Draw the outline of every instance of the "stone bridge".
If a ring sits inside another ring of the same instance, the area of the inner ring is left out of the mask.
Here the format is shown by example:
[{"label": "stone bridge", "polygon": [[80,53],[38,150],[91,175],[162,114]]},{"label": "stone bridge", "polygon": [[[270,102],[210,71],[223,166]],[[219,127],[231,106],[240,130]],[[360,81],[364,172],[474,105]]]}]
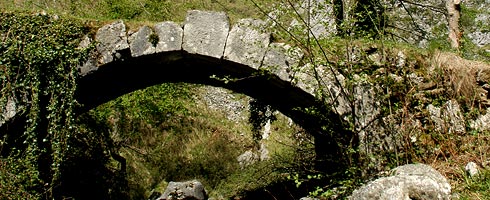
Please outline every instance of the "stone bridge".
[{"label": "stone bridge", "polygon": [[183,82],[196,83],[222,87],[251,96],[268,104],[290,117],[297,123],[315,133],[320,133],[325,121],[304,112],[305,109],[319,109],[325,113],[330,124],[337,123],[335,129],[343,133],[339,115],[329,109],[325,109],[322,103],[318,102],[314,95],[319,90],[319,81],[315,77],[318,72],[313,66],[302,62],[302,51],[283,43],[271,43],[271,34],[266,32],[266,23],[260,20],[248,19],[239,20],[230,30],[229,19],[225,13],[190,10],[182,26],[174,22],[160,22],[151,27],[144,26],[135,31],[129,31],[121,20],[101,27],[93,38],[87,37],[80,43],[82,48],[86,47],[95,40],[97,46],[91,57],[80,69],[81,78],[78,83],[77,100],[84,105],[83,110],[88,110],[124,94],[153,85],[165,82]]},{"label": "stone bridge", "polygon": [[[188,14],[182,26],[174,22],[156,23],[153,27],[143,26],[136,30],[128,30],[123,21],[116,21],[99,28],[96,33],[85,37],[79,45],[80,49],[89,48],[92,44],[96,46],[84,64],[79,66],[79,77],[77,85],[76,98],[83,106],[77,112],[82,113],[125,94],[154,85],[166,82],[183,82],[203,84],[226,88],[249,96],[270,105],[292,119],[315,137],[317,155],[332,156],[335,161],[343,150],[338,141],[350,141],[354,135],[343,126],[342,116],[349,112],[349,105],[339,93],[341,87],[338,80],[341,75],[330,73],[322,67],[306,62],[301,49],[287,44],[272,42],[271,34],[267,32],[267,22],[251,19],[241,19],[231,28],[227,14],[220,12],[212,12],[192,10]],[[22,129],[22,117],[17,116],[15,102],[8,101],[0,116],[0,132],[12,131],[7,127]],[[325,106],[325,102],[319,101],[315,94],[328,94],[334,105],[334,109]]]}]

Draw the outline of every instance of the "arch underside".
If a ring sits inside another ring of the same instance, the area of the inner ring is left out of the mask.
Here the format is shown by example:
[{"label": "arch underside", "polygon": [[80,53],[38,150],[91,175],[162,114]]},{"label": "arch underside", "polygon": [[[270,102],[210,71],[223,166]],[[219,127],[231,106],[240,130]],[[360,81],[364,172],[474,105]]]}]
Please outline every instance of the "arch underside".
[{"label": "arch underside", "polygon": [[[291,118],[297,123],[305,127],[313,127],[317,120],[303,111],[306,108],[317,107],[321,106],[312,95],[272,74],[259,72],[258,70],[242,64],[227,60],[206,56],[188,53],[184,51],[172,51],[159,53],[137,57],[127,57],[123,60],[117,60],[101,66],[95,71],[80,78],[76,95],[77,100],[83,105],[80,112],[83,112],[128,93],[151,86],[168,82],[181,82],[202,84],[226,88],[235,92],[242,93],[268,104]],[[123,55],[129,52],[119,52]]]}]

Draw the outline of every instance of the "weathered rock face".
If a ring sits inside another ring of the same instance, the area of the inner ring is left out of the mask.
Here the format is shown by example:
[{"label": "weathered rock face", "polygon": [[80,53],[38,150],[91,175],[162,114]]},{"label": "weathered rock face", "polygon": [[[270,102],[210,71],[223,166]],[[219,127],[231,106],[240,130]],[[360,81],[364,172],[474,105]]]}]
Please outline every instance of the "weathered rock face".
[{"label": "weathered rock face", "polygon": [[299,68],[299,63],[303,55],[300,49],[291,46],[287,44],[281,43],[271,43],[266,53],[263,62],[261,69],[265,69],[281,78],[282,80],[291,81],[294,79],[294,74],[295,70]]},{"label": "weathered rock face", "polygon": [[178,51],[182,49],[182,45],[183,29],[174,22],[162,22],[155,25],[152,30],[149,26],[144,26],[134,33],[130,33],[129,40],[130,48],[132,57],[138,57],[144,55],[146,55],[163,52]]},{"label": "weathered rock face", "polygon": [[476,120],[472,120],[470,123],[470,127],[475,130],[484,131],[486,131],[490,129],[490,108],[487,108],[486,113],[487,114],[479,116]]},{"label": "weathered rock face", "polygon": [[227,41],[227,45],[224,53],[224,59],[241,63],[246,64],[250,66],[255,69],[258,69],[261,65],[266,52],[270,42],[270,34],[264,31],[266,27],[266,23],[260,20],[248,19],[243,19],[238,21],[238,23],[234,25],[229,34]]},{"label": "weathered rock face", "polygon": [[430,114],[430,119],[434,122],[435,126],[435,131],[442,133],[457,134],[466,133],[465,126],[465,122],[459,104],[454,100],[450,100],[444,104],[441,109],[430,104],[427,109]]},{"label": "weathered rock face", "polygon": [[269,152],[265,144],[265,143],[262,142],[260,145],[260,149],[256,150],[249,150],[238,156],[237,160],[241,168],[243,168],[250,165],[255,163],[259,161],[264,161],[269,159]]},{"label": "weathered rock face", "polygon": [[127,39],[126,27],[122,21],[118,21],[111,24],[107,25],[103,27],[98,30],[95,39],[97,43],[97,50],[100,55],[100,59],[97,61],[101,64],[105,64],[121,58],[121,51],[129,49],[128,38]]},{"label": "weathered rock face", "polygon": [[[465,27],[465,33],[472,42],[481,48],[490,44],[490,26],[487,24],[490,19],[490,1],[486,0],[475,0],[473,1],[464,1],[461,3],[465,6],[478,12],[478,14],[472,19],[473,21]],[[466,13],[462,13],[463,15]]]},{"label": "weathered rock face", "polygon": [[183,48],[186,51],[192,54],[197,54],[209,56],[217,58],[222,58],[229,30],[229,20],[227,14],[220,12],[210,12],[193,10],[188,12],[188,13],[184,27]]},{"label": "weathered rock face", "polygon": [[8,98],[4,110],[0,111],[2,112],[0,118],[0,127],[7,122],[8,122],[12,119],[18,114],[17,105],[15,101],[11,98]]},{"label": "weathered rock face", "polygon": [[[332,1],[324,0],[315,0],[313,1],[302,1],[299,7],[298,12],[301,17],[307,22],[310,29],[308,34],[313,36],[318,39],[326,38],[330,36],[334,36],[337,32],[336,21]],[[290,25],[291,29],[307,31],[306,27],[303,22],[301,22],[294,18]]]},{"label": "weathered rock face", "polygon": [[395,168],[392,172],[392,176],[377,179],[354,191],[352,195],[348,198],[351,200],[370,200],[374,199],[381,200],[389,200],[393,199],[402,200],[418,199],[423,200],[449,200],[451,195],[451,187],[446,178],[430,166],[422,164],[410,164]]},{"label": "weathered rock face", "polygon": [[155,33],[158,37],[158,43],[157,41],[155,52],[157,53],[162,52],[177,51],[182,49],[182,45],[183,31],[182,27],[177,24],[177,23],[169,21],[165,22],[157,23],[154,27],[154,31]]},{"label": "weathered rock face", "polygon": [[243,100],[236,97],[229,91],[225,89],[216,87],[205,86],[202,93],[201,98],[207,106],[212,109],[222,113],[230,120],[236,122],[244,122],[247,120],[249,108],[248,102],[250,101],[250,97],[243,97]]},{"label": "weathered rock face", "polygon": [[189,200],[203,200],[207,199],[207,195],[203,185],[198,181],[196,180],[192,180],[194,181],[180,182],[170,182],[167,187],[165,191],[157,200],[184,200],[182,199]]}]

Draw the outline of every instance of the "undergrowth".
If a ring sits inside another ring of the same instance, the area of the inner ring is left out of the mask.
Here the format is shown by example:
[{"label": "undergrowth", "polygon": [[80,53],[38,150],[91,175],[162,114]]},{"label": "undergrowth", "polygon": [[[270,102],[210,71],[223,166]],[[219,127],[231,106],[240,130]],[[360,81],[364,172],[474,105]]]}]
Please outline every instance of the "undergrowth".
[{"label": "undergrowth", "polygon": [[[27,131],[14,139],[5,136],[1,146],[0,177],[2,198],[50,198],[54,194],[64,198],[74,197],[87,198],[95,194],[108,199],[145,199],[154,191],[162,191],[168,181],[200,179],[213,196],[220,198],[249,198],[267,194],[275,198],[295,198],[305,194],[327,198],[344,198],[368,176],[362,171],[373,166],[360,166],[373,155],[362,155],[354,143],[348,144],[344,155],[351,165],[342,171],[330,176],[324,174],[317,168],[314,141],[297,127],[290,127],[282,117],[274,123],[273,136],[266,142],[272,151],[270,160],[242,168],[237,164],[236,157],[255,146],[251,132],[254,127],[224,120],[224,116],[201,107],[192,96],[196,93],[195,86],[184,84],[164,84],[128,94],[95,109],[77,119],[78,126],[74,129],[73,98],[75,72],[74,67],[85,53],[74,50],[84,30],[81,25],[39,14],[31,15],[15,15],[2,13],[0,26],[2,41],[0,66],[2,82],[1,106],[6,104],[12,94],[21,100],[22,112],[27,113]],[[474,119],[485,112],[486,106],[479,95],[472,65],[453,54],[439,54],[438,50],[446,48],[447,42],[443,40],[430,41],[429,50],[386,41],[377,33],[367,33],[369,37],[353,38],[340,35],[326,40],[313,40],[305,30],[292,30],[303,38],[291,42],[307,47],[306,55],[325,71],[333,69],[346,77],[345,89],[347,94],[353,94],[356,84],[363,83],[379,86],[380,95],[376,97],[382,107],[380,117],[395,116],[393,129],[401,129],[402,151],[388,153],[378,161],[384,169],[407,163],[420,162],[431,164],[449,178],[463,199],[485,198],[489,185],[488,170],[483,170],[479,177],[469,179],[460,168],[468,161],[486,162],[489,148],[488,133],[473,130],[465,123],[465,133],[451,133],[448,128],[438,132],[426,109],[429,104],[440,108],[453,98],[461,105],[465,118]],[[171,2],[158,0],[114,1],[110,0],[88,1],[1,1],[0,9],[40,10],[100,20],[123,19],[138,21],[182,20],[188,9],[203,9],[227,11],[234,20],[244,17],[262,17],[256,6],[247,1],[185,1]],[[485,52],[473,46],[466,39],[460,54],[466,57],[488,58]],[[355,132],[361,130],[354,116],[345,116],[351,123],[349,129]],[[284,41],[291,39],[290,33],[274,32],[275,40]],[[444,60],[461,68],[466,67],[466,71],[452,68]],[[347,95],[346,99],[355,104],[355,97]],[[406,57],[400,65],[400,51]],[[42,80],[42,75],[49,75],[49,80]],[[48,72],[39,70],[40,67],[48,67]],[[66,34],[62,39],[53,36]],[[289,18],[279,22],[291,22]],[[44,175],[38,167],[44,167]],[[38,123],[48,126],[39,128]],[[463,23],[471,23],[465,18]],[[423,79],[418,82],[412,78]]]}]

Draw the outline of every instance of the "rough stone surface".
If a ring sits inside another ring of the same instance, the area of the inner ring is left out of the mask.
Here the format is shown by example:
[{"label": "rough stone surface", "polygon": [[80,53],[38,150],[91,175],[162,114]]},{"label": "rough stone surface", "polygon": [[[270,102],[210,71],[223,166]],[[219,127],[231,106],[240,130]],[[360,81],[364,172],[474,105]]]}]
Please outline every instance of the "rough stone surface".
[{"label": "rough stone surface", "polygon": [[256,150],[250,149],[252,150],[248,150],[239,156],[237,157],[237,161],[238,161],[241,168],[243,168],[247,166],[255,163],[259,161],[264,161],[270,159],[269,152],[265,143],[261,142],[260,147],[260,149]]},{"label": "rough stone surface", "polygon": [[[312,1],[303,1],[300,6],[298,12],[302,17],[304,19],[309,19],[308,22],[309,22],[308,27],[310,27],[310,33],[308,33],[318,39],[325,38],[336,34],[336,19],[335,21],[333,6],[330,1],[322,0],[314,0]],[[293,19],[290,26],[295,29],[302,30],[307,30],[304,23],[297,20]]]},{"label": "rough stone surface", "polygon": [[315,72],[315,66],[309,63],[301,67],[294,73],[292,83],[303,90],[314,96],[318,96],[317,91],[318,93],[318,80],[316,79]]},{"label": "rough stone surface", "polygon": [[237,157],[237,161],[238,161],[240,167],[243,168],[256,162],[260,160],[260,159],[259,155],[258,155],[251,150],[247,150],[247,151]]},{"label": "rough stone surface", "polygon": [[159,40],[156,47],[156,51],[157,53],[167,51],[175,51],[180,50],[182,49],[183,29],[177,24],[174,22],[168,21],[166,22],[162,22],[155,25],[154,28],[155,32],[158,36]]},{"label": "rough stone surface", "polygon": [[470,125],[471,129],[475,130],[484,131],[490,130],[490,108],[487,108],[486,113],[485,115],[480,115],[477,119],[470,122]]},{"label": "rough stone surface", "polygon": [[225,46],[229,30],[229,21],[227,15],[222,12],[212,12],[193,10],[188,12],[184,26],[183,49],[184,50],[192,54],[199,54],[219,58],[223,56]]},{"label": "rough stone surface", "polygon": [[321,199],[309,197],[303,197],[299,199],[302,200],[319,200]]},{"label": "rough stone surface", "polygon": [[468,36],[474,44],[480,47],[482,47],[486,45],[490,44],[490,32],[475,31],[468,34]]},{"label": "rough stone surface", "polygon": [[444,133],[452,133],[450,134],[459,133],[465,133],[465,121],[460,108],[458,102],[454,100],[450,100],[444,104],[441,108],[433,106],[431,103],[427,108],[430,114],[430,119],[434,122],[435,126],[435,130]]},{"label": "rough stone surface", "polygon": [[250,97],[246,96],[238,98],[232,94],[229,90],[222,88],[207,86],[203,88],[204,91],[201,96],[207,106],[212,109],[220,112],[226,116],[230,120],[236,122],[245,122],[248,118],[248,114]]},{"label": "rough stone surface", "polygon": [[477,164],[473,162],[469,162],[465,167],[465,170],[467,174],[471,177],[472,177],[478,174],[479,172]]},{"label": "rough stone surface", "polygon": [[193,181],[181,182],[170,182],[167,187],[164,193],[156,200],[176,200],[180,199],[193,200],[203,200],[207,199],[207,195],[203,185],[199,181],[195,180],[191,180]]},{"label": "rough stone surface", "polygon": [[266,25],[264,21],[259,20],[249,19],[243,19],[238,21],[238,23],[233,26],[229,34],[226,44],[224,55],[224,59],[241,63],[251,66],[253,68],[257,69],[259,68],[264,57],[268,46],[270,41],[270,34],[265,32],[264,31]]},{"label": "rough stone surface", "polygon": [[265,143],[262,142],[260,145],[260,147],[259,151],[260,155],[259,157],[261,161],[264,161],[270,159],[269,152]]},{"label": "rough stone surface", "polygon": [[303,55],[299,49],[291,47],[292,46],[282,43],[271,43],[269,47],[264,58],[263,64],[260,69],[265,69],[272,73],[276,75],[280,78],[285,81],[291,81],[292,77],[289,75],[294,73],[298,68],[299,62]]},{"label": "rough stone surface", "polygon": [[151,28],[147,26],[142,26],[138,31],[134,33],[129,36],[129,43],[132,57],[138,57],[144,55],[152,54],[155,53],[156,46],[153,45],[150,40],[150,35],[154,34]]},{"label": "rough stone surface", "polygon": [[0,127],[5,123],[7,122],[16,116],[18,111],[17,110],[17,105],[15,101],[11,98],[8,98],[5,108],[5,110],[2,110],[0,121]]},{"label": "rough stone surface", "polygon": [[380,178],[370,182],[362,187],[354,191],[352,195],[347,199],[354,200],[371,200],[375,199],[380,200],[408,200],[412,199],[427,200],[449,200],[451,196],[451,187],[444,176],[428,165],[422,164],[410,164],[398,167],[393,170],[392,176]]},{"label": "rough stone surface", "polygon": [[111,24],[106,25],[101,28],[97,31],[95,39],[97,43],[97,51],[100,55],[99,62],[100,65],[108,63],[121,58],[122,55],[118,52],[125,50],[129,48],[128,40],[126,32],[126,27],[123,21],[119,20]]},{"label": "rough stone surface", "polygon": [[[94,70],[95,72],[98,68],[97,67],[96,52],[94,49],[89,55],[88,59],[82,65],[78,66],[79,75],[84,76],[93,72]],[[80,43],[78,48],[81,49],[85,49],[89,47],[92,42],[92,40],[90,37],[86,36],[85,36],[83,40]]]},{"label": "rough stone surface", "polygon": [[436,0],[428,0],[420,3],[424,5],[431,5],[429,6],[421,6],[403,1],[398,1],[392,2],[387,0],[383,0],[383,5],[386,6],[387,15],[389,20],[388,24],[390,24],[388,31],[396,35],[395,40],[399,40],[403,42],[408,42],[423,47],[427,46],[429,40],[437,38],[446,37],[448,28],[447,27],[447,22],[445,14],[446,10],[444,1]]}]

